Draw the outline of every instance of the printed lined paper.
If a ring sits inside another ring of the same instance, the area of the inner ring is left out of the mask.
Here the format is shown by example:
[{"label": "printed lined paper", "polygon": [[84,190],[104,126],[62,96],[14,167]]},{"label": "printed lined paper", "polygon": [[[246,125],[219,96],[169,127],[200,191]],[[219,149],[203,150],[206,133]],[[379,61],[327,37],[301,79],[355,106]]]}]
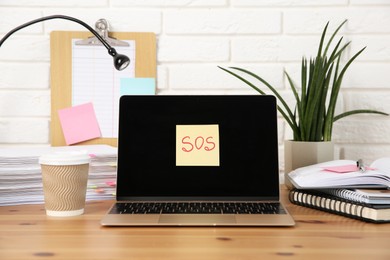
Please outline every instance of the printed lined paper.
[{"label": "printed lined paper", "polygon": [[81,39],[72,39],[72,106],[79,105],[92,102],[95,110],[97,120],[99,124],[102,138],[118,138],[118,123],[120,88],[120,78],[135,78],[135,40],[126,40],[130,46],[114,46],[117,52],[125,55],[130,58],[130,64],[124,71],[117,71],[113,65],[113,58],[107,54],[107,50],[104,46],[76,45],[75,42]]}]

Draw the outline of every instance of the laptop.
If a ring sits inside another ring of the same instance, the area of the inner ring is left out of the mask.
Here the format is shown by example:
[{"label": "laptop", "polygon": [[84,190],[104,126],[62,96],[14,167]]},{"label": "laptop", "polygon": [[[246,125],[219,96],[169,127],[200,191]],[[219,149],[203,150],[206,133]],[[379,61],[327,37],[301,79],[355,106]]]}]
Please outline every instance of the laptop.
[{"label": "laptop", "polygon": [[117,181],[116,201],[101,221],[102,226],[294,226],[294,220],[280,201],[278,158],[277,113],[276,100],[274,96],[254,95],[216,95],[162,96],[122,96],[120,100],[119,119]]}]

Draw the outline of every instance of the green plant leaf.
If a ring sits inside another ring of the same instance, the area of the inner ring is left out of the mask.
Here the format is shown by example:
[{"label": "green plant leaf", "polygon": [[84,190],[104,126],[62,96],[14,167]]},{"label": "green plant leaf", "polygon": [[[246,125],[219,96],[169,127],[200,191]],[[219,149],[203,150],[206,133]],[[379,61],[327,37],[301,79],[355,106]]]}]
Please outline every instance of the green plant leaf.
[{"label": "green plant leaf", "polygon": [[[302,111],[302,104],[299,97],[298,93],[294,84],[291,78],[287,72],[285,70],[285,74],[287,78],[289,83],[292,90],[297,103],[296,108],[296,109],[298,113],[298,117],[301,118],[302,118],[303,114],[302,116],[303,109]],[[305,133],[304,134],[305,129],[301,127],[299,139],[301,139],[304,137]],[[294,111],[294,118],[296,118],[296,114]],[[298,134],[297,132],[296,134]],[[296,138],[298,138],[297,136]]]},{"label": "green plant leaf", "polygon": [[[297,124],[296,123],[294,115],[293,115],[290,110],[291,115],[289,118],[289,115],[285,113],[283,109],[278,105],[277,108],[289,125],[293,131],[295,133],[299,133],[299,129]],[[218,68],[219,68],[230,74],[239,79],[251,87],[258,92],[263,95],[267,95],[265,92],[260,89],[250,82],[239,75],[225,68],[218,66]],[[281,98],[280,94],[279,97]],[[270,85],[267,83],[266,83],[266,84]]]},{"label": "green plant leaf", "polygon": [[262,78],[255,74],[247,70],[241,68],[235,67],[229,67],[232,69],[240,71],[249,75],[253,77],[261,82],[265,85],[274,93],[277,98],[282,104],[285,110],[288,114],[291,120],[292,119],[294,118],[293,112],[292,114],[291,110],[285,101],[280,95],[275,88]]},{"label": "green plant leaf", "polygon": [[389,114],[384,112],[374,110],[362,109],[357,109],[359,110],[354,110],[345,112],[338,115],[334,117],[333,122],[335,122],[340,119],[351,115],[360,114],[364,113],[365,114],[369,113],[374,114],[378,114],[382,115],[389,116]]},{"label": "green plant leaf", "polygon": [[[323,128],[324,128],[323,132],[324,138],[323,136],[324,141],[331,141],[331,139],[333,123],[332,117],[328,116],[328,114],[334,112],[334,106],[332,109],[329,104],[328,106],[327,113],[325,116],[325,119]],[[341,57],[339,54],[336,64],[336,67],[334,73],[332,87],[336,85],[336,83],[339,73],[339,68]]]},{"label": "green plant leaf", "polygon": [[343,77],[346,71],[353,61],[363,52],[366,47],[364,47],[353,56],[346,64],[343,68],[340,73],[335,80],[335,81],[332,87],[332,90],[329,103],[326,117],[325,122],[326,128],[324,131],[324,135],[326,136],[326,140],[331,138],[332,128],[334,120],[334,114],[337,100],[338,96],[340,90]]},{"label": "green plant leaf", "polygon": [[321,55],[322,53],[322,49],[324,41],[326,34],[327,29],[329,25],[329,20],[323,30],[320,41],[318,50],[317,54],[317,58],[323,56]]},{"label": "green plant leaf", "polygon": [[326,47],[325,48],[323,55],[324,56],[326,56],[328,49],[335,36],[341,28],[348,20],[347,19],[343,21],[334,32],[328,42]]},{"label": "green plant leaf", "polygon": [[307,80],[307,74],[308,70],[307,63],[307,59],[304,57],[302,57],[301,68],[301,106],[301,115],[300,115],[301,117],[306,106],[306,98]]}]

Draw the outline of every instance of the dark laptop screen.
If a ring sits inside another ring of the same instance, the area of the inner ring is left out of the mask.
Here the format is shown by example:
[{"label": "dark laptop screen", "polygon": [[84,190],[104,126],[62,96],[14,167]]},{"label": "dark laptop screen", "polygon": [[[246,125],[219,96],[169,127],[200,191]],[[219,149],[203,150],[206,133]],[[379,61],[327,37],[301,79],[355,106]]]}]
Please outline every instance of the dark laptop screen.
[{"label": "dark laptop screen", "polygon": [[131,199],[136,197],[151,198],[184,198],[192,197],[216,199],[225,197],[243,199],[259,197],[278,198],[279,193],[277,123],[276,102],[274,96],[227,96],[122,96],[120,102],[118,150],[118,165],[117,196],[118,200]]}]

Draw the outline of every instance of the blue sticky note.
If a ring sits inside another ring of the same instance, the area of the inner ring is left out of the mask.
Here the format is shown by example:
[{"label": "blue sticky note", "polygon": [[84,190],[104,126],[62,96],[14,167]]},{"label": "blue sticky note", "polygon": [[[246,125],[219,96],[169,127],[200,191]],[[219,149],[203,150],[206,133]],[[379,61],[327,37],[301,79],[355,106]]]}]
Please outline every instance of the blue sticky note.
[{"label": "blue sticky note", "polygon": [[154,89],[156,88],[155,83],[155,78],[121,78],[120,83],[120,95],[155,95],[156,90]]}]

